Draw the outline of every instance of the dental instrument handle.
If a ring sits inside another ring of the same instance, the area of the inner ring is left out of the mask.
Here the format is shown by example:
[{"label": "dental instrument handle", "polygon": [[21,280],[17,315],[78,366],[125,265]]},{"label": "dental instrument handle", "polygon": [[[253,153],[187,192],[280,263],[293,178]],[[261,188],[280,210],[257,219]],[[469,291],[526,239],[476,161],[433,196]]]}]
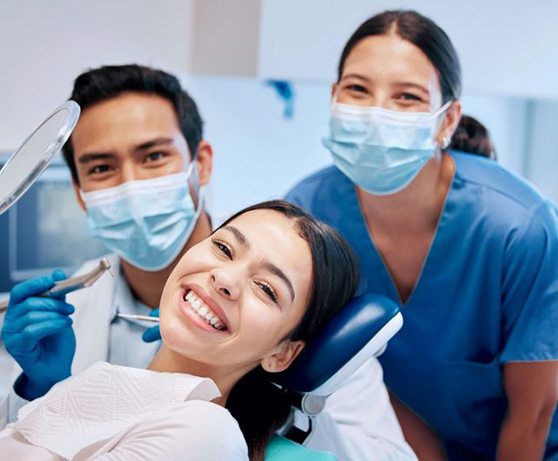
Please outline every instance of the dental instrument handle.
[{"label": "dental instrument handle", "polygon": [[130,314],[120,313],[116,313],[117,317],[134,320],[138,320],[150,322],[159,323],[159,318],[157,317],[153,317],[145,315]]},{"label": "dental instrument handle", "polygon": [[[102,258],[94,269],[82,275],[55,282],[55,285],[50,289],[40,295],[41,296],[56,296],[69,293],[77,290],[91,286],[95,282],[108,270],[110,271],[111,264],[107,258]],[[9,298],[4,300],[0,301],[0,313],[4,312],[7,308],[9,303]]]}]

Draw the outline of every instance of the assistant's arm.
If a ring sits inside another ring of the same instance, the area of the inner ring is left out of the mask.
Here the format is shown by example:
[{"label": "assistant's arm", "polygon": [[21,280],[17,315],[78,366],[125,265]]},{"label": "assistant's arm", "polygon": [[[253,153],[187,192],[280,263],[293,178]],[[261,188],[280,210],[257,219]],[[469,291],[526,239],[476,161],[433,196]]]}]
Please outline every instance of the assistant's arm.
[{"label": "assistant's arm", "polygon": [[506,414],[500,430],[497,451],[497,460],[542,459],[550,426],[558,398],[558,337],[555,330],[558,320],[558,220],[554,209],[545,202],[533,209],[515,233],[510,235],[506,249],[505,270],[503,279],[502,302],[503,313],[502,330],[506,340],[501,357],[503,385],[508,404]]},{"label": "assistant's arm", "polygon": [[558,399],[558,361],[545,361],[543,362],[512,362],[504,365],[504,386],[508,402],[508,410],[502,425],[498,443],[497,461],[534,460],[543,458],[547,436]]},{"label": "assistant's arm", "polygon": [[390,399],[406,440],[412,448],[420,460],[439,461],[443,461],[447,460],[442,441],[432,428],[394,395],[390,392]]}]

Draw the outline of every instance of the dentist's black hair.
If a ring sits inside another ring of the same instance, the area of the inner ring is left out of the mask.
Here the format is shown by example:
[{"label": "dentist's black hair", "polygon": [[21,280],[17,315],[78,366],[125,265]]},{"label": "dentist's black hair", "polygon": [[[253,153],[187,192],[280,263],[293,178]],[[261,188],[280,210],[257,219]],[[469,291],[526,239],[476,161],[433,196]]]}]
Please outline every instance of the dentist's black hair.
[{"label": "dentist's black hair", "polygon": [[[269,210],[279,213],[292,222],[296,231],[308,244],[312,259],[312,276],[308,300],[303,318],[287,339],[308,342],[328,320],[343,308],[356,292],[360,275],[358,261],[352,249],[340,235],[331,227],[317,220],[297,206],[282,200],[272,200],[248,207],[229,218],[221,227],[226,225],[241,215],[253,210]],[[251,461],[263,461],[266,447],[273,433],[284,424],[290,413],[290,406],[283,392],[270,382],[270,375],[258,367],[239,380],[228,397],[226,407],[238,422],[247,442]]]},{"label": "dentist's black hair", "polygon": [[[105,66],[84,72],[76,78],[70,99],[74,100],[80,105],[82,112],[95,104],[112,99],[125,93],[137,93],[158,95],[172,103],[181,130],[186,140],[191,156],[195,158],[199,144],[203,136],[203,122],[195,102],[188,93],[184,90],[176,77],[161,70],[135,64],[113,66]],[[79,186],[79,182],[71,136],[62,148],[64,158],[71,172],[73,181]]]},{"label": "dentist's black hair", "polygon": [[370,36],[395,34],[419,48],[427,57],[437,71],[442,95],[443,103],[453,99],[458,99],[462,90],[461,67],[457,53],[447,34],[432,20],[412,10],[394,10],[381,13],[370,18],[360,25],[347,42],[342,52],[338,67],[338,82],[342,76],[346,60],[356,45],[362,40]]}]

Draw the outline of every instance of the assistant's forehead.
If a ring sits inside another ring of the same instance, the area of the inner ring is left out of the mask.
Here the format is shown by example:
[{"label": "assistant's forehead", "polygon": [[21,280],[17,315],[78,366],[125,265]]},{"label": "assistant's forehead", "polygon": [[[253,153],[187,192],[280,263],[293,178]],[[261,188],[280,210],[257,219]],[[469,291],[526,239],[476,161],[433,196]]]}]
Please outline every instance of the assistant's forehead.
[{"label": "assistant's forehead", "polygon": [[356,44],[347,57],[343,70],[343,75],[354,73],[361,73],[370,78],[377,79],[385,78],[400,79],[417,79],[422,84],[439,88],[438,74],[435,67],[420,48],[395,33],[371,36],[362,39]]}]

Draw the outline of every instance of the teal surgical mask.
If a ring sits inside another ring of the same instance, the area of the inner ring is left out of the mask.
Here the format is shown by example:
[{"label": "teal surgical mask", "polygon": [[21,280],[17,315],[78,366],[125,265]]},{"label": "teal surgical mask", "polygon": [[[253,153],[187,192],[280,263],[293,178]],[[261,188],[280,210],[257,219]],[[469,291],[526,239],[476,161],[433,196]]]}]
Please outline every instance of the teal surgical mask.
[{"label": "teal surgical mask", "polygon": [[157,271],[169,266],[183,248],[192,233],[202,208],[202,200],[197,180],[197,170],[193,161],[187,171],[144,180],[137,180],[126,182],[116,187],[95,191],[81,193],[87,209],[88,223],[92,235],[129,263],[145,271]]},{"label": "teal surgical mask", "polygon": [[450,106],[451,100],[434,113],[394,111],[372,106],[355,106],[338,103],[332,104],[330,123],[330,135],[323,140],[324,145],[330,150],[335,164],[353,183],[370,193],[378,195],[393,194],[405,188],[417,176],[428,160],[433,157],[437,147],[436,138],[440,124],[441,116]]}]

